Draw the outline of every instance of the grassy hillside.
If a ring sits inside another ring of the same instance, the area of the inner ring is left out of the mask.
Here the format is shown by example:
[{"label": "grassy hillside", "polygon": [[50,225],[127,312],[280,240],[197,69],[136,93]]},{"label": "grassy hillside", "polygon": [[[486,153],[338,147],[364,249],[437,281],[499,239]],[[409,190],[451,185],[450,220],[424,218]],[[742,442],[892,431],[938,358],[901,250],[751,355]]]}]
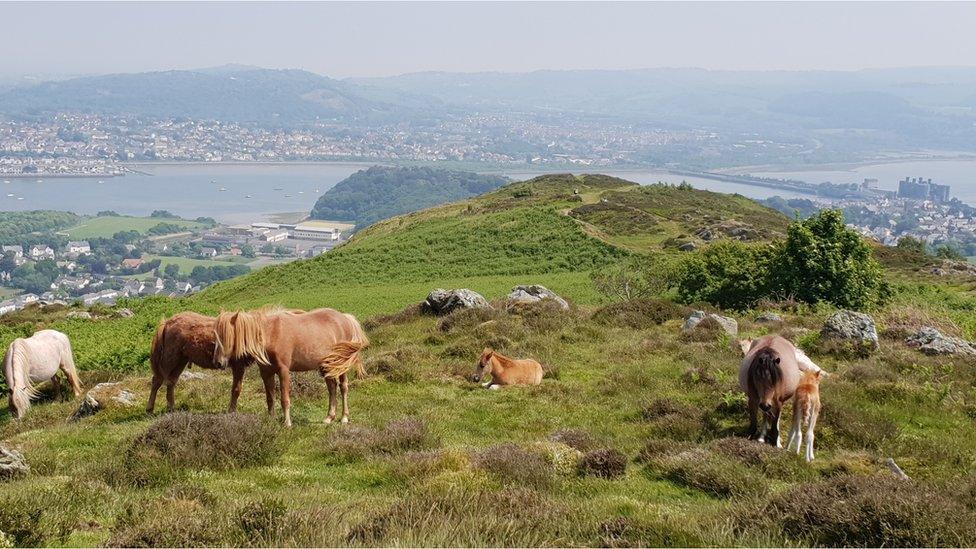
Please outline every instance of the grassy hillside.
[{"label": "grassy hillside", "polygon": [[[25,421],[0,421],[0,437],[25,453],[33,470],[0,485],[0,529],[16,545],[493,546],[971,545],[976,542],[974,386],[976,369],[971,358],[928,357],[902,343],[906,334],[924,323],[967,338],[976,336],[976,286],[967,275],[927,275],[925,260],[898,253],[883,256],[896,292],[891,304],[873,312],[882,335],[881,350],[867,356],[845,354],[819,342],[816,333],[830,309],[785,303],[763,307],[784,316],[782,324],[757,325],[754,311],[736,314],[743,335],[782,333],[800,343],[832,376],[824,382],[816,461],[809,465],[790,454],[743,440],[746,404],[736,385],[738,357],[726,336],[708,330],[690,337],[679,330],[688,308],[662,299],[605,304],[589,280],[589,271],[640,254],[676,254],[674,242],[726,238],[765,239],[785,231],[786,217],[741,198],[670,187],[641,188],[616,178],[566,175],[509,185],[487,195],[379,223],[328,255],[257,271],[182,301],[151,299],[131,303],[135,318],[113,318],[111,310],[95,310],[96,320],[66,319],[67,311],[24,311],[0,321],[0,343],[47,325],[69,332],[87,385],[117,379],[141,404],[133,409],[115,406],[81,421],[66,420],[78,402],[38,404]],[[293,393],[293,430],[262,421],[263,391],[255,371],[248,372],[240,416],[202,415],[224,410],[231,383],[226,371],[181,383],[176,406],[188,414],[150,418],[140,409],[148,394],[147,346],[158,318],[184,308],[206,311],[273,303],[301,307],[335,306],[368,320],[367,377],[352,382],[350,426],[324,426],[327,404],[324,383],[314,374],[298,374]],[[545,306],[429,317],[403,307],[419,301],[434,287],[470,287],[495,300],[519,283],[542,283],[575,302],[570,312]],[[541,387],[486,391],[469,381],[478,354],[487,344],[512,355],[536,357],[549,368]],[[914,480],[897,481],[883,463],[893,457]]]}]

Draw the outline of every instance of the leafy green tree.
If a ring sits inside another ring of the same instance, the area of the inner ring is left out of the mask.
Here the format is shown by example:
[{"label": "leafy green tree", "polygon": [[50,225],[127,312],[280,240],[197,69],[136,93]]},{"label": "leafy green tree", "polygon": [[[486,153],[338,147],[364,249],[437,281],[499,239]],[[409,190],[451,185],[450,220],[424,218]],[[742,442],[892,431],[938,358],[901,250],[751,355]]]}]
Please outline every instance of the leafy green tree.
[{"label": "leafy green tree", "polygon": [[733,241],[724,241],[712,245],[699,252],[684,262],[677,277],[677,288],[679,300],[687,303],[706,302],[728,309],[745,309],[751,307],[760,299],[769,294],[769,271],[773,263],[775,250],[769,247],[756,247]]},{"label": "leafy green tree", "polygon": [[947,243],[938,247],[935,252],[937,258],[958,261],[965,261],[966,257],[960,249],[954,245]]},{"label": "leafy green tree", "polygon": [[927,251],[925,242],[919,239],[909,235],[900,237],[896,246],[899,249],[905,250],[921,254],[926,254]]},{"label": "leafy green tree", "polygon": [[164,268],[164,272],[165,278],[175,279],[179,276],[180,270],[180,266],[174,263],[169,263]]},{"label": "leafy green tree", "polygon": [[256,252],[254,246],[246,244],[241,247],[241,256],[249,258],[253,258],[256,256]]},{"label": "leafy green tree", "polygon": [[873,257],[871,248],[859,234],[845,226],[842,211],[827,209],[805,220],[792,223],[788,230],[786,241],[780,245],[773,263],[769,266],[770,288],[773,292],[808,303],[827,302],[843,307],[862,309],[884,302],[890,291],[884,280],[882,268]]}]

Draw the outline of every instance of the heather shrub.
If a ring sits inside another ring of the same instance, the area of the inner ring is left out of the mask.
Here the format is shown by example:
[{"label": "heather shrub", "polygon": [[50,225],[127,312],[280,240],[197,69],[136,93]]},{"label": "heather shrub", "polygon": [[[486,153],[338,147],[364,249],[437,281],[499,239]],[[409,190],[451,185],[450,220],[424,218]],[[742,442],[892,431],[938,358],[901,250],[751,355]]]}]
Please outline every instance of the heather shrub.
[{"label": "heather shrub", "polygon": [[111,547],[176,547],[219,546],[228,545],[224,534],[230,526],[224,516],[194,500],[160,498],[128,506],[116,519],[110,535],[105,545]]},{"label": "heather shrub", "polygon": [[833,546],[869,546],[913,547],[936,546],[972,546],[976,541],[976,515],[944,493],[922,483],[900,480],[889,474],[866,476],[843,475],[815,483],[799,485],[775,496],[757,510],[742,513],[739,518],[740,528],[746,529],[760,525],[776,528],[785,536],[807,544]]},{"label": "heather shrub", "polygon": [[595,448],[598,444],[597,440],[587,432],[580,429],[572,428],[566,428],[555,431],[550,437],[550,440],[567,445],[579,451],[584,452]]},{"label": "heather shrub", "polygon": [[688,307],[667,300],[643,298],[610,304],[601,308],[594,312],[591,318],[598,323],[610,326],[623,327],[635,329],[648,329],[671,320],[677,320],[685,318],[691,311]]},{"label": "heather shrub", "polygon": [[590,451],[583,455],[578,466],[578,471],[581,476],[594,476],[609,479],[620,477],[625,473],[628,460],[626,456],[618,450],[611,448],[606,448]]},{"label": "heather shrub", "polygon": [[543,456],[536,452],[530,451],[511,443],[505,443],[484,449],[474,454],[472,461],[476,468],[489,472],[503,482],[529,486],[535,488],[545,488],[551,485],[553,481],[553,469]]},{"label": "heather shrub", "polygon": [[223,469],[268,464],[276,457],[279,426],[264,418],[242,413],[202,414],[179,412],[166,415],[157,420],[141,435],[132,442],[125,455],[125,466],[137,467],[149,463],[164,462],[175,467]]},{"label": "heather shrub", "polygon": [[768,483],[764,477],[743,464],[702,448],[694,448],[671,456],[656,459],[649,462],[651,466],[662,473],[664,477],[674,482],[698,489],[713,496],[726,498],[763,495],[768,489]]},{"label": "heather shrub", "polygon": [[422,420],[415,418],[406,418],[392,422],[385,427],[378,430],[363,426],[353,425],[345,425],[329,431],[324,444],[324,449],[327,454],[348,460],[358,459],[375,454],[397,454],[412,450],[418,450],[435,447],[440,443],[428,430],[426,425]]}]

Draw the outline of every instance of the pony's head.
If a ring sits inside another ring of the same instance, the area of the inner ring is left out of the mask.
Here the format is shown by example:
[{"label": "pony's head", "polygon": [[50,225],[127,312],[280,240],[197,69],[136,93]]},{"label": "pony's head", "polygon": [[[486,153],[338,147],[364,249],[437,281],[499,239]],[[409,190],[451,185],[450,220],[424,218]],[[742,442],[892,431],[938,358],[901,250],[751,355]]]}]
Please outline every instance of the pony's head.
[{"label": "pony's head", "polygon": [[776,403],[776,398],[783,375],[780,366],[781,358],[775,351],[769,348],[765,348],[758,351],[753,359],[748,372],[750,389],[755,393],[760,408],[765,414],[769,414]]},{"label": "pony's head", "polygon": [[493,349],[489,348],[485,348],[479,360],[472,378],[472,382],[480,382],[483,377],[487,374],[490,374],[492,368],[491,364],[491,360],[494,353]]},{"label": "pony's head", "polygon": [[231,361],[251,360],[263,365],[271,364],[266,354],[265,337],[261,315],[242,311],[236,312],[222,312],[218,315],[215,325],[214,363],[222,367],[227,367]]},{"label": "pony's head", "polygon": [[23,418],[31,406],[31,399],[37,396],[36,391],[30,381],[29,370],[30,364],[29,349],[19,337],[12,342],[4,359],[4,374],[8,386],[9,408],[12,414],[18,419]]}]

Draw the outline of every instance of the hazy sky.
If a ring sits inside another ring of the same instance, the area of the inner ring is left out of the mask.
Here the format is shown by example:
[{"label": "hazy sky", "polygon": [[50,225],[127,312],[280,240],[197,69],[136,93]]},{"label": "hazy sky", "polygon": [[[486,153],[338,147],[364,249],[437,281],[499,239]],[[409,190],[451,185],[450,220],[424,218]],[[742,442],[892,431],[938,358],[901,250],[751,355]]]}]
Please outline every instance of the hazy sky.
[{"label": "hazy sky", "polygon": [[0,75],[102,73],[202,67],[234,62],[279,68],[300,68],[335,77],[387,75],[418,71],[528,71],[538,69],[684,67],[719,69],[855,69],[869,67],[976,64],[976,3],[773,3],[469,3],[0,3]]}]

